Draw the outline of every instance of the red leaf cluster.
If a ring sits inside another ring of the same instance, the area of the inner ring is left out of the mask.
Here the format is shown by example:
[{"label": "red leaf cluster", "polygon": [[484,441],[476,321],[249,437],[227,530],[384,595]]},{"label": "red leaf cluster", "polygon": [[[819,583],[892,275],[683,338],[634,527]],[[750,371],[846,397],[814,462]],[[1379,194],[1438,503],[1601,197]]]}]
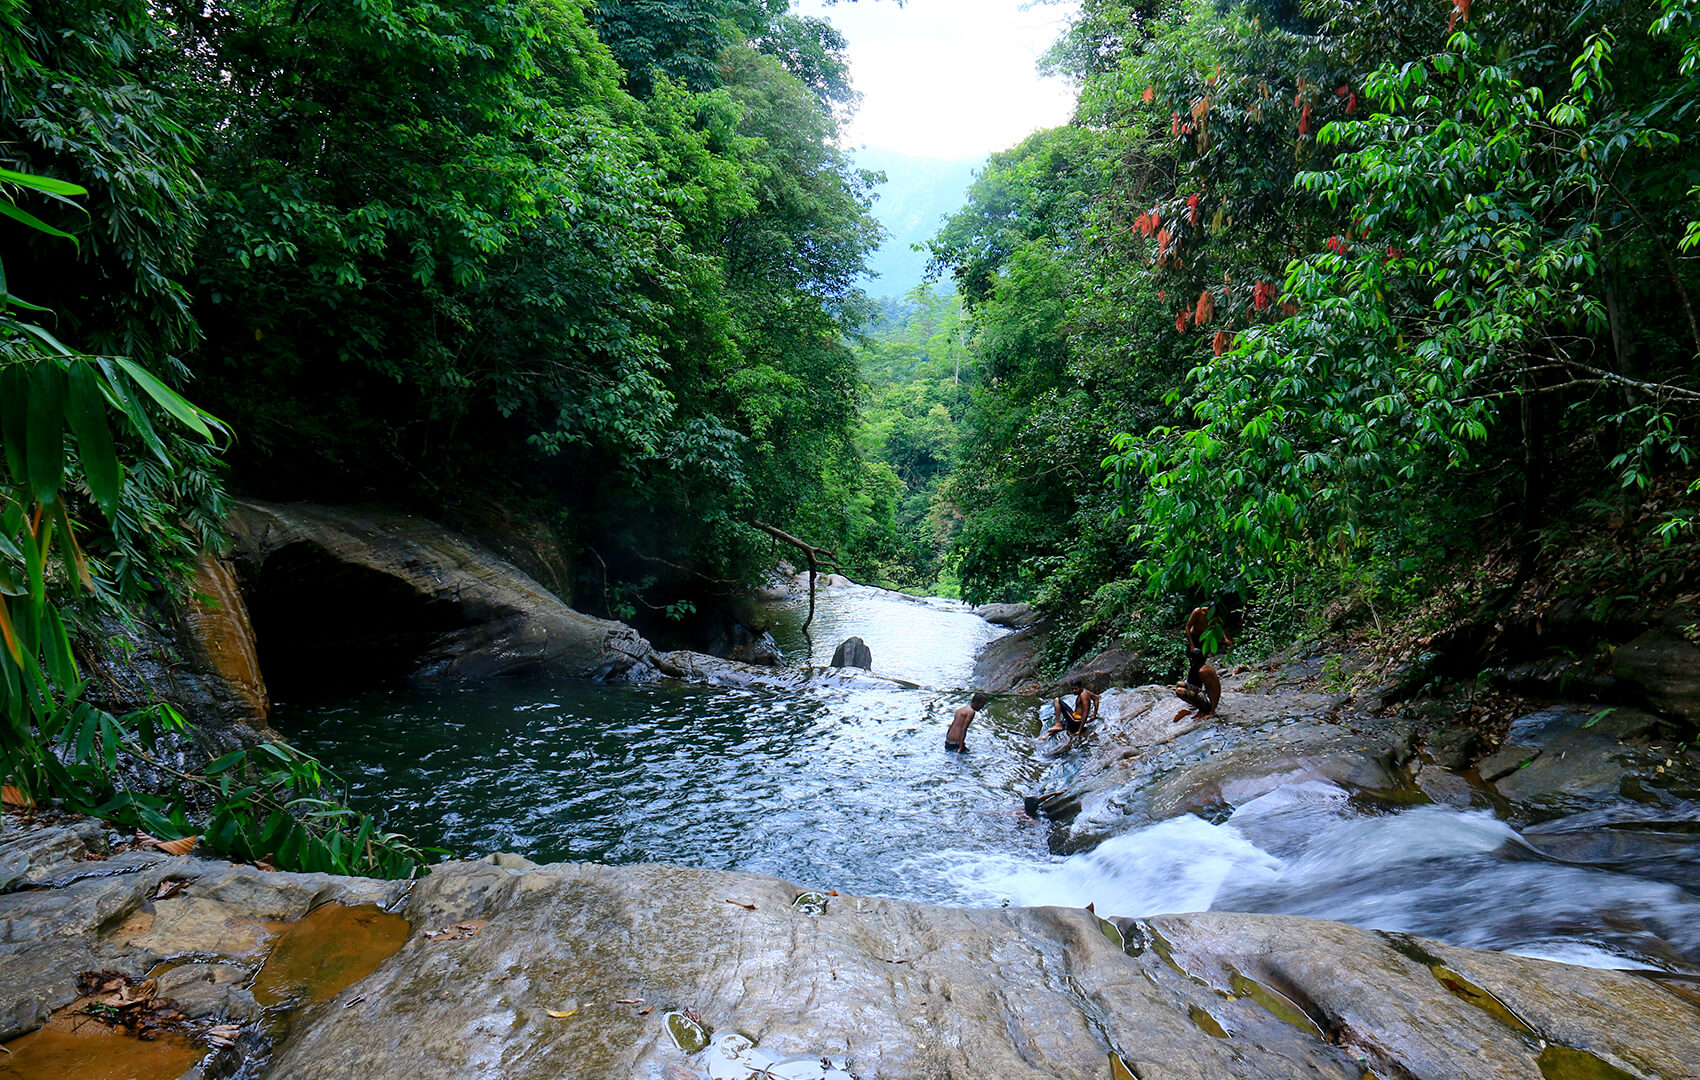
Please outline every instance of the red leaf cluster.
[{"label": "red leaf cluster", "polygon": [[1194,193],[1186,200],[1186,204],[1188,211],[1190,224],[1196,225],[1198,221],[1200,195]]},{"label": "red leaf cluster", "polygon": [[1189,317],[1189,312],[1184,309],[1177,313],[1175,325],[1177,332],[1185,332]]},{"label": "red leaf cluster", "polygon": [[1254,309],[1260,312],[1269,307],[1272,302],[1275,292],[1275,287],[1273,283],[1268,281],[1259,281],[1254,285],[1253,292]]},{"label": "red leaf cluster", "polygon": [[1213,336],[1212,343],[1214,355],[1218,357],[1233,347],[1234,336],[1223,330],[1217,330]]},{"label": "red leaf cluster", "polygon": [[1201,292],[1195,307],[1194,321],[1196,325],[1201,326],[1210,321],[1214,314],[1214,303],[1209,291],[1205,290]]},{"label": "red leaf cluster", "polygon": [[1148,238],[1161,227],[1161,218],[1159,212],[1155,209],[1142,213],[1135,218],[1132,228],[1144,237]]},{"label": "red leaf cluster", "polygon": [[1468,20],[1471,3],[1471,0],[1453,0],[1453,11],[1448,26],[1448,33],[1452,32],[1458,22]]},{"label": "red leaf cluster", "polygon": [[1327,248],[1336,254],[1344,256],[1350,252],[1350,245],[1338,235],[1329,238],[1327,242]]},{"label": "red leaf cluster", "polygon": [[1308,134],[1310,129],[1310,123],[1311,105],[1308,101],[1303,104],[1298,127],[1298,131],[1301,136]]},{"label": "red leaf cluster", "polygon": [[1147,103],[1154,101],[1154,86],[1148,86],[1144,91],[1142,95],[1142,100]]}]

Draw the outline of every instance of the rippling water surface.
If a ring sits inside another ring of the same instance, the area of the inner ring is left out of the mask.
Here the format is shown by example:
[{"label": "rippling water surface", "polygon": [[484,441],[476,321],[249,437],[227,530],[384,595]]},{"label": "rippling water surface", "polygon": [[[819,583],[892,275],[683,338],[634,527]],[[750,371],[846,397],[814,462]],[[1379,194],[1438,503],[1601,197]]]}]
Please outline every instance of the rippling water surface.
[{"label": "rippling water surface", "polygon": [[1620,873],[1546,859],[1490,814],[1428,806],[1393,814],[1356,809],[1341,789],[1315,781],[1278,787],[1218,824],[1187,816],[1126,833],[1067,859],[1048,854],[1044,826],[1019,812],[1046,763],[1034,753],[1038,703],[1028,699],[999,699],[970,728],[968,755],[945,753],[941,737],[953,709],[965,700],[974,649],[1000,632],[959,606],[852,588],[826,592],[807,640],[795,607],[775,634],[795,662],[822,664],[845,636],[861,635],[872,648],[876,671],[929,686],[913,690],[871,680],[816,680],[788,690],[507,681],[464,692],[378,692],[348,703],[279,710],[279,727],[350,781],[355,804],[384,814],[390,826],[461,855],[513,850],[538,861],[666,862],[767,873],[810,886],[944,903],[1095,905],[1100,913],[1135,916],[1210,909],[1302,914],[1600,966],[1646,964],[1684,968],[1700,960],[1700,902],[1681,875]]}]

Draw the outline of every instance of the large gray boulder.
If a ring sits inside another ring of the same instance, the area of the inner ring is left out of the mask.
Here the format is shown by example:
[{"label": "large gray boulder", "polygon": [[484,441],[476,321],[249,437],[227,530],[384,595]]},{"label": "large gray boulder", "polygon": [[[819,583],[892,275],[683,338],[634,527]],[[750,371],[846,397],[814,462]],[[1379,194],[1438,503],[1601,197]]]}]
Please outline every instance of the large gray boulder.
[{"label": "large gray boulder", "polygon": [[251,501],[237,503],[228,520],[232,554],[259,639],[259,654],[269,662],[318,667],[320,671],[265,672],[273,682],[285,674],[297,684],[318,676],[332,682],[352,665],[372,669],[372,677],[401,676],[428,683],[464,683],[520,672],[599,678],[620,675],[648,662],[650,645],[629,626],[581,614],[515,567],[468,540],[424,518],[382,510],[355,510],[305,504],[277,505]]},{"label": "large gray boulder", "polygon": [[1640,688],[1650,703],[1662,711],[1682,717],[1691,723],[1700,723],[1700,647],[1670,630],[1652,630],[1613,650],[1611,666],[1615,676]]}]

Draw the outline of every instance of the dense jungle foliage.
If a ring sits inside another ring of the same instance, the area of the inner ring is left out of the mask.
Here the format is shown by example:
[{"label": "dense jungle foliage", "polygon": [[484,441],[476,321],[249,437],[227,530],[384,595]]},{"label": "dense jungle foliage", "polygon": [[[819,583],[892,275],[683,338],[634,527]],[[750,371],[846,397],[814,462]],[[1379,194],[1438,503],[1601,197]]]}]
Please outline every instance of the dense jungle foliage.
[{"label": "dense jungle foliage", "polygon": [[[312,865],[403,868],[414,855],[320,799],[325,780],[307,760],[228,759],[186,776],[200,811],[140,801],[113,778],[120,751],[146,757],[169,713],[116,718],[85,705],[70,641],[88,603],[129,609],[167,594],[217,532],[228,494],[399,504],[474,529],[513,516],[551,531],[571,603],[654,626],[755,578],[780,555],[767,525],[830,548],[860,578],[980,600],[1035,599],[1053,615],[1052,663],[1165,634],[1188,603],[1237,596],[1269,643],[1327,596],[1392,606],[1422,596],[1451,557],[1502,547],[1527,571],[1589,521],[1615,522],[1666,564],[1695,565],[1700,168],[1700,1],[1450,4],[1086,0],[1046,62],[1080,88],[1075,120],[994,156],[931,245],[932,267],[955,287],[871,303],[856,283],[879,232],[870,211],[877,176],[855,169],[836,137],[855,101],[838,32],[770,0],[0,0],[0,375],[7,463],[0,551],[6,751],[17,783],[64,791],[162,833],[210,826],[225,849]],[[1633,594],[1642,563],[1602,560],[1590,590]]]},{"label": "dense jungle foliage", "polygon": [[0,232],[11,289],[0,282],[8,466],[0,590],[17,619],[4,619],[8,773],[25,791],[51,791],[167,836],[202,827],[216,847],[302,866],[398,869],[364,821],[343,829],[312,762],[248,753],[186,776],[204,820],[120,790],[119,751],[148,760],[163,713],[117,718],[86,706],[70,643],[82,604],[130,608],[181,587],[181,572],[216,535],[228,490],[262,497],[398,503],[462,525],[513,512],[558,536],[572,601],[618,615],[690,609],[677,596],[747,580],[772,558],[760,521],[805,533],[835,526],[839,493],[862,483],[854,441],[859,379],[846,338],[868,306],[855,281],[879,233],[869,211],[873,181],[834,145],[839,122],[853,105],[840,36],[824,21],[793,16],[784,0],[368,0],[329,4],[281,0],[0,0]]},{"label": "dense jungle foliage", "polygon": [[[1050,657],[1058,663],[1143,634],[1170,633],[1187,603],[1249,598],[1266,642],[1293,632],[1296,611],[1343,596],[1391,606],[1423,596],[1446,559],[1504,544],[1526,572],[1593,519],[1641,528],[1631,544],[1693,567],[1697,510],[1693,445],[1700,402],[1700,331],[1692,301],[1700,280],[1700,6],[1689,2],[1414,4],[1087,0],[1046,63],[1079,85],[1076,120],[995,156],[932,246],[934,269],[961,289],[981,386],[968,409],[957,467],[940,490],[964,520],[946,558],[968,599],[1037,599],[1058,617]],[[1645,585],[1635,559],[1601,567],[1589,590],[1633,594]]]}]

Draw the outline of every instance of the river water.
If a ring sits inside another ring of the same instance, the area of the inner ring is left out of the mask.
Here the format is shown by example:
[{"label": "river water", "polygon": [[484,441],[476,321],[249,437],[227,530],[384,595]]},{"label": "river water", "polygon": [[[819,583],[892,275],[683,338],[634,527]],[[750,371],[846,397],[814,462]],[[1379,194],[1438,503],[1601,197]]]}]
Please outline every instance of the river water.
[{"label": "river water", "polygon": [[974,650],[1001,632],[959,605],[853,587],[824,591],[809,640],[801,635],[802,604],[780,611],[775,636],[798,667],[823,664],[843,637],[858,634],[871,646],[875,672],[920,684],[918,689],[870,679],[803,679],[784,689],[511,680],[455,692],[384,691],[338,702],[279,707],[274,722],[348,781],[354,806],[380,814],[391,828],[464,856],[511,850],[538,861],[663,862],[773,874],[810,887],[962,905],[1095,903],[1098,913],[1134,916],[1212,909],[1300,914],[1597,966],[1642,966],[1700,972],[1700,898],[1691,891],[1700,843],[1675,863],[1626,874],[1546,859],[1487,812],[1424,806],[1395,813],[1366,811],[1335,786],[1314,780],[1282,786],[1213,823],[1190,815],[1115,836],[1092,851],[1061,858],[1048,853],[1045,826],[1020,812],[1048,762],[1033,752],[1039,712],[1033,699],[997,699],[971,726],[966,755],[944,752],[941,739],[953,709],[966,700]]}]

